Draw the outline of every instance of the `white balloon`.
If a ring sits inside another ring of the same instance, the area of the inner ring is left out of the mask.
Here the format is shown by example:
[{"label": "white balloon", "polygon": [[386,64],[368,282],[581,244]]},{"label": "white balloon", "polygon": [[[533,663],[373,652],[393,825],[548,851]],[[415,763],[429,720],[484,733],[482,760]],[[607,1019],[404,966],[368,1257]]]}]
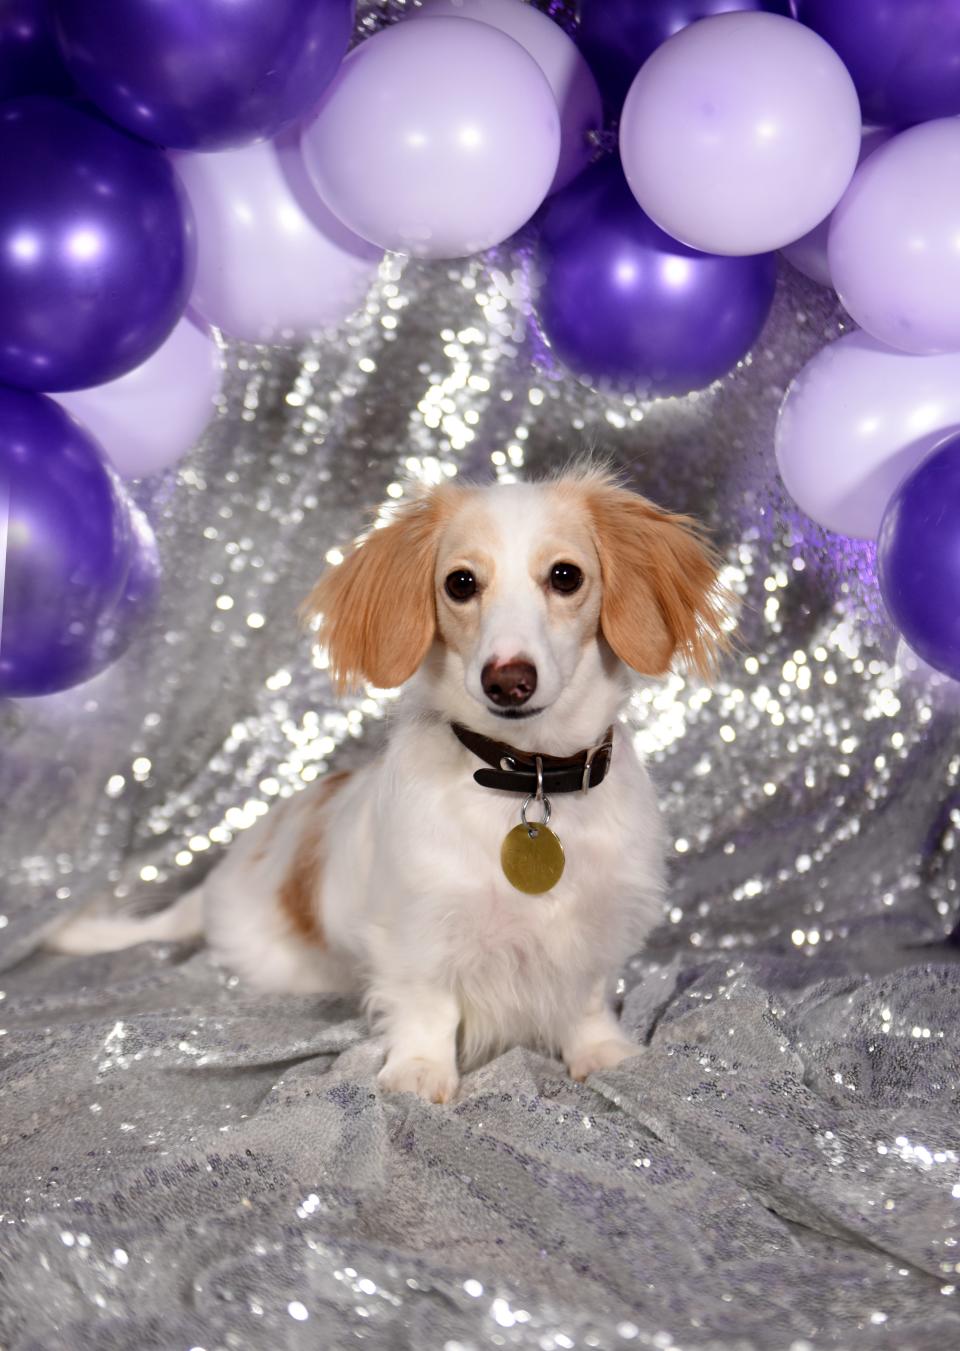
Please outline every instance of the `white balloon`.
[{"label": "white balloon", "polygon": [[208,327],[188,315],[181,319],[163,345],[140,366],[115,380],[99,386],[50,396],[86,427],[103,448],[119,474],[126,478],[138,478],[155,473],[175,462],[196,444],[215,411],[215,401],[222,387],[223,362],[216,340]]},{"label": "white balloon", "polygon": [[916,356],[891,349],[865,333],[856,331],[828,345],[804,367],[787,391],[776,426],[775,446],[779,469],[786,488],[801,509],[823,527],[842,534],[867,539],[876,538],[885,509],[898,485],[926,458],[940,441],[960,428],[960,354]]},{"label": "white balloon", "polygon": [[213,153],[178,154],[172,158],[192,204],[197,226],[197,272],[191,304],[206,320],[233,338],[260,344],[287,344],[316,338],[345,319],[362,304],[382,257],[382,251],[356,236],[327,209],[311,185],[301,157],[299,131],[295,128],[270,141]]}]

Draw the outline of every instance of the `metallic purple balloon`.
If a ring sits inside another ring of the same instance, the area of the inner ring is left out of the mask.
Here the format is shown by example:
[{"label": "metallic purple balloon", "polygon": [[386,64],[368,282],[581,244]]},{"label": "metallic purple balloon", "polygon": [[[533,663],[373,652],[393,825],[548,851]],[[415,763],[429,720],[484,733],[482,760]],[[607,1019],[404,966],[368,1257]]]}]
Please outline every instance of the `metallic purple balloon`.
[{"label": "metallic purple balloon", "polygon": [[71,92],[72,83],[64,68],[50,19],[48,0],[3,0],[0,4],[0,100],[33,93],[61,94]]},{"label": "metallic purple balloon", "polygon": [[960,113],[960,0],[795,0],[796,17],[827,40],[840,56],[855,81],[866,122],[899,127]]},{"label": "metallic purple balloon", "polygon": [[165,155],[69,103],[37,95],[0,104],[0,382],[36,390],[61,391],[105,383],[140,365],[166,340],[186,307],[194,272],[193,226],[185,196]]},{"label": "metallic purple balloon", "polygon": [[943,444],[900,485],[885,513],[878,542],[879,579],[883,597],[894,622],[913,651],[934,668],[960,681],[960,436],[955,436]]},{"label": "metallic purple balloon", "polygon": [[594,166],[550,202],[543,214],[539,255],[543,279],[537,310],[546,336],[560,359],[581,376],[625,386],[645,396],[682,394],[703,387],[727,373],[755,342],[770,311],[777,267],[773,256],[725,257],[694,251],[663,233],[639,207],[615,160]]},{"label": "metallic purple balloon", "polygon": [[767,9],[783,12],[778,4],[766,4],[761,0],[583,0],[578,38],[578,44],[587,58],[610,105],[619,109],[635,75],[648,56],[667,39],[694,21],[721,13]]},{"label": "metallic purple balloon", "polygon": [[92,676],[117,654],[124,634],[128,639],[151,594],[149,540],[94,440],[54,402],[36,394],[0,388],[0,665],[0,696],[34,696],[66,689]]},{"label": "metallic purple balloon", "polygon": [[241,145],[274,134],[314,106],[345,55],[353,25],[353,0],[143,0],[54,0],[54,11],[65,60],[80,89],[118,124],[157,144],[173,148],[209,150]]}]

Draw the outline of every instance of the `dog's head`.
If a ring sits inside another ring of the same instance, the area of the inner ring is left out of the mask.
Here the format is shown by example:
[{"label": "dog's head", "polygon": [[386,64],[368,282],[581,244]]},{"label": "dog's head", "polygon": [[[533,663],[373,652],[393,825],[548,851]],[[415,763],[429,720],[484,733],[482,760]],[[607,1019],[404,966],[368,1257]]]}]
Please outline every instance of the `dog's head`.
[{"label": "dog's head", "polygon": [[443,709],[458,717],[535,718],[557,704],[571,687],[620,662],[644,675],[663,675],[676,657],[706,674],[723,642],[715,559],[690,519],[665,513],[600,472],[587,470],[544,483],[486,487],[443,485],[399,509],[391,521],[374,530],[339,564],[328,569],[307,601],[305,613],[319,618],[319,639],[328,651],[332,676],[341,687],[364,680],[384,689],[402,685],[423,665],[439,690]]}]

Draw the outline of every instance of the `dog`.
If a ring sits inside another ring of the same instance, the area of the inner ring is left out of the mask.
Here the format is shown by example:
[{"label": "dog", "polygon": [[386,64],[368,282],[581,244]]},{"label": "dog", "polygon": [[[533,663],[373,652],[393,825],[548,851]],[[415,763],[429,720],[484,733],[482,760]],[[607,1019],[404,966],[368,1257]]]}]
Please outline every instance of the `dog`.
[{"label": "dog", "polygon": [[408,502],[324,573],[306,603],[338,689],[364,682],[383,689],[403,686],[386,748],[372,764],[354,773],[333,772],[278,805],[236,841],[199,887],[154,916],[72,918],[47,943],[62,952],[91,953],[148,941],[204,937],[213,959],[257,987],[290,992],[359,993],[386,1047],[380,1085],[442,1103],[456,1096],[461,1072],[516,1044],[560,1055],[576,1081],[641,1052],[621,1031],[609,1001],[611,978],[663,917],[665,842],[653,787],[626,734],[615,727],[634,675],[663,676],[676,659],[707,676],[727,639],[716,559],[692,520],[661,510],[589,465],[543,482],[480,486],[445,483]]}]

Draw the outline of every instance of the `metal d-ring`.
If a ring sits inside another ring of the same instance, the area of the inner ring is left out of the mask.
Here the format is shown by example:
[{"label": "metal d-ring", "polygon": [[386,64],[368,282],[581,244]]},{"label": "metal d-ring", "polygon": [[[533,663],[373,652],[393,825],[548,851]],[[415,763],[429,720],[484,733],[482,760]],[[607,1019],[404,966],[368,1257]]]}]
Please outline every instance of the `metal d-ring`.
[{"label": "metal d-ring", "polygon": [[[551,806],[549,798],[543,795],[541,790],[539,798],[534,794],[528,795],[521,808],[521,823],[526,827],[531,838],[535,838],[537,831],[537,826],[547,826],[551,816]],[[540,822],[531,824],[527,820],[526,812],[533,801],[540,801],[543,814]]]}]

